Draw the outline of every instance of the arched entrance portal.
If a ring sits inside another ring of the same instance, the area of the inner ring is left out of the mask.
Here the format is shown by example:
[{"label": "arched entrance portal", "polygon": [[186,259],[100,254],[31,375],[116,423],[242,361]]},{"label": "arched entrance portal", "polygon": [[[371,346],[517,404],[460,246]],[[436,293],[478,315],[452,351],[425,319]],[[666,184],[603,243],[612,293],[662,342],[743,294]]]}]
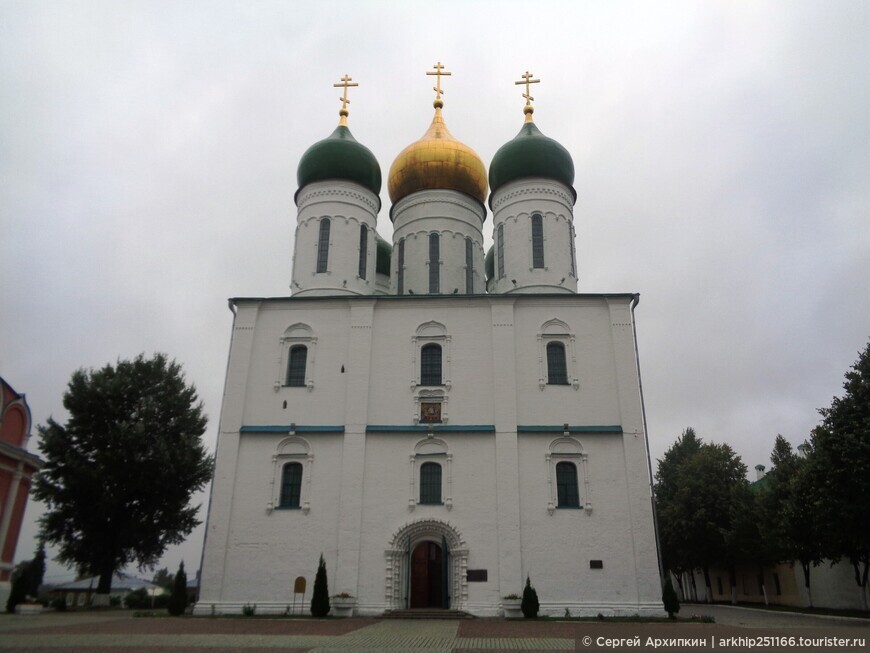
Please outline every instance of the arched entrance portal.
[{"label": "arched entrance portal", "polygon": [[445,579],[447,568],[442,549],[438,544],[430,541],[425,541],[420,543],[415,547],[411,556],[410,601],[410,608],[448,608],[447,601],[448,597],[445,591]]},{"label": "arched entrance portal", "polygon": [[394,533],[385,552],[387,562],[385,589],[387,609],[394,610],[409,608],[449,608],[463,610],[467,602],[467,568],[468,552],[465,543],[460,534],[451,524],[439,520],[423,519],[407,524]]}]

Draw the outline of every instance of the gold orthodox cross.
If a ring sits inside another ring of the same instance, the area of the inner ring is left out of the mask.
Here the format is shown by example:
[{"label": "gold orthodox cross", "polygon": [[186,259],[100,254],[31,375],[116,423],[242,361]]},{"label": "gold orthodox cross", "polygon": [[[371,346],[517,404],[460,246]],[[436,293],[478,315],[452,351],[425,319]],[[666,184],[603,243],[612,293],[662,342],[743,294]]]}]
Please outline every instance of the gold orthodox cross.
[{"label": "gold orthodox cross", "polygon": [[345,118],[348,114],[347,106],[350,102],[347,96],[349,86],[350,87],[357,87],[359,83],[352,82],[352,78],[346,74],[341,79],[341,83],[334,84],[333,87],[344,87],[343,96],[339,98],[342,102],[342,107],[339,113],[342,118]]},{"label": "gold orthodox cross", "polygon": [[441,95],[445,92],[441,89],[440,82],[440,76],[450,76],[453,74],[450,72],[444,72],[444,67],[440,61],[433,67],[435,70],[435,72],[431,72],[427,71],[425,75],[432,75],[436,76],[436,87],[432,88],[437,92],[436,100],[441,100]]},{"label": "gold orthodox cross", "polygon": [[524,84],[526,87],[526,92],[522,95],[526,100],[526,105],[529,106],[534,99],[530,94],[530,84],[536,83],[540,83],[540,79],[532,79],[532,74],[527,70],[524,75],[520,76],[524,79],[523,80],[515,82],[515,85],[519,85]]}]

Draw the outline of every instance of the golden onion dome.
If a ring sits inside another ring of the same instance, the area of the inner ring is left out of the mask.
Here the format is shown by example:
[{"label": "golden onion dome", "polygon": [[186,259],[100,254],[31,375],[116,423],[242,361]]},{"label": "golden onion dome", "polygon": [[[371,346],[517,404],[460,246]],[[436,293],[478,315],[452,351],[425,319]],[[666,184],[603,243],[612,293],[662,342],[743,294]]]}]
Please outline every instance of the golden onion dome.
[{"label": "golden onion dome", "polygon": [[446,127],[441,112],[442,102],[439,97],[435,102],[435,115],[429,128],[422,138],[405,148],[394,161],[389,172],[388,185],[389,196],[393,204],[414,192],[431,189],[446,189],[459,191],[474,197],[483,203],[486,197],[488,187],[486,170],[481,159],[471,148],[455,139]]}]

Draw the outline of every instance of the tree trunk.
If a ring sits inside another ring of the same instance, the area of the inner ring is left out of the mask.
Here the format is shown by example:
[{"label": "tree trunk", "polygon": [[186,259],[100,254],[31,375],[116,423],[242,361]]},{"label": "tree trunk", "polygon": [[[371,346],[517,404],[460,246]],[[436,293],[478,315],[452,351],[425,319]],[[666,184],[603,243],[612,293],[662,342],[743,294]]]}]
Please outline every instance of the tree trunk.
[{"label": "tree trunk", "polygon": [[810,581],[810,562],[806,562],[802,560],[800,562],[803,571],[804,579],[808,597],[809,607],[813,607],[811,592]]},{"label": "tree trunk", "polygon": [[679,594],[682,601],[686,601],[685,594],[683,583],[683,576],[682,572],[675,574],[675,576],[679,590]]},{"label": "tree trunk", "polygon": [[867,560],[863,561],[864,566],[862,574],[860,567],[860,561],[853,561],[853,565],[856,581],[859,586],[862,596],[863,604],[866,611],[868,608],[868,571],[870,571],[870,564]]},{"label": "tree trunk", "polygon": [[712,589],[708,566],[704,565],[702,569],[703,569],[704,578],[705,582],[705,603],[712,603]]},{"label": "tree trunk", "polygon": [[760,585],[762,593],[765,606],[768,606],[769,604],[768,596],[766,590],[766,585],[764,579],[764,565],[759,565],[759,575]]},{"label": "tree trunk", "polygon": [[697,592],[697,588],[695,574],[695,570],[693,569],[690,574],[690,579],[692,590],[692,599],[695,603],[698,601]]},{"label": "tree trunk", "polygon": [[93,605],[96,607],[108,607],[110,603],[109,598],[111,590],[111,585],[114,572],[114,565],[110,562],[103,565],[100,574],[96,592],[93,598]]},{"label": "tree trunk", "polygon": [[736,606],[737,602],[736,595],[737,590],[736,585],[736,569],[732,566],[729,570],[729,579],[731,599],[731,604]]}]

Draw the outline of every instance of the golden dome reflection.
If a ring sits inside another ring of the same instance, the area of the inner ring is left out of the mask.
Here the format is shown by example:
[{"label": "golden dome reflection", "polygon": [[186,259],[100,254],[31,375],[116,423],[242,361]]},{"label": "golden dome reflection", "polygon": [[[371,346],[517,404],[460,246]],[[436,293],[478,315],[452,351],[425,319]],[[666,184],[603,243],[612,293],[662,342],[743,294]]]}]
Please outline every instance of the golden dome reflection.
[{"label": "golden dome reflection", "polygon": [[435,101],[435,115],[429,128],[422,138],[408,146],[397,156],[390,169],[388,180],[388,192],[393,204],[414,192],[430,189],[445,189],[463,192],[474,197],[483,203],[487,194],[487,174],[481,158],[469,147],[455,139],[448,130],[442,116],[440,99]]}]

